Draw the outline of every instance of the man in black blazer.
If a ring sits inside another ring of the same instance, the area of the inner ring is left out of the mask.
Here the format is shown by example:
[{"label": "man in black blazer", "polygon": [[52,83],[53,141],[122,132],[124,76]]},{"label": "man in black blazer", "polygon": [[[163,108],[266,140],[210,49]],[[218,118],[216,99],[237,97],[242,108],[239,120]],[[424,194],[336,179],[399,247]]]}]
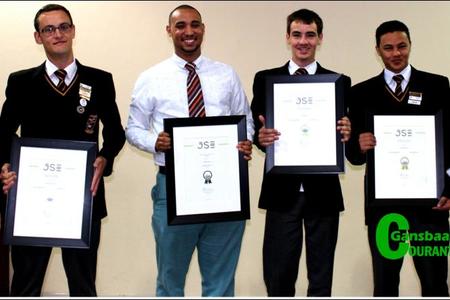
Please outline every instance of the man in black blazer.
[{"label": "man in black blazer", "polygon": [[[339,213],[344,210],[343,199],[338,175],[276,175],[264,174],[258,207],[267,209],[263,250],[263,265],[264,279],[269,296],[295,296],[295,286],[302,247],[303,226],[305,227],[306,257],[309,284],[307,296],[331,296],[334,256],[338,233]],[[316,47],[321,43],[323,24],[321,19],[315,12],[303,8],[288,15],[286,39],[292,50],[292,59],[282,67],[260,71],[255,76],[253,86],[253,98],[251,106],[256,131],[254,142],[262,152],[277,139],[280,134],[276,129],[265,128],[265,103],[266,99],[265,78],[270,75],[293,75],[300,68],[298,72],[312,74],[329,74],[333,72],[322,67],[315,60]],[[350,137],[350,123],[347,117],[343,117],[338,123],[337,129],[343,136],[343,143]],[[344,76],[346,90],[350,90],[350,77]]]},{"label": "man in black blazer", "polygon": [[[384,64],[385,68],[381,74],[358,84],[352,87],[352,102],[349,108],[349,116],[352,122],[353,132],[347,148],[347,157],[352,164],[359,165],[366,163],[366,155],[368,151],[372,151],[376,145],[376,138],[369,128],[368,124],[372,114],[416,115],[433,114],[441,110],[444,112],[444,135],[445,153],[448,154],[448,122],[449,82],[447,77],[417,70],[408,63],[411,47],[411,43],[409,31],[406,25],[399,21],[389,21],[381,24],[376,31],[376,49]],[[403,206],[377,207],[370,206],[366,197],[365,213],[368,230],[368,238],[372,256],[372,260],[374,283],[374,296],[399,296],[400,273],[403,257],[396,259],[385,258],[377,247],[376,232],[380,219],[389,213],[397,213],[403,215],[409,223],[409,232],[422,233],[426,232],[444,234],[449,234],[448,209],[450,208],[448,176],[444,173],[447,182],[445,191],[435,207],[407,207]],[[448,297],[447,274],[448,262],[446,256],[413,256],[413,261],[421,283],[422,296],[443,296]],[[430,246],[448,246],[448,241],[419,243],[412,241],[411,245]],[[366,164],[366,179],[368,171],[374,167],[370,164]],[[365,179],[366,196],[369,186],[369,182]],[[398,242],[389,246],[393,249],[398,248]],[[449,168],[448,157],[445,163],[445,169]]]},{"label": "man in black blazer", "polygon": [[[82,249],[62,248],[62,256],[71,296],[96,296],[95,278],[96,274],[97,251],[100,239],[101,219],[107,215],[103,177],[112,173],[114,159],[124,145],[125,137],[117,105],[115,101],[115,91],[112,75],[104,71],[81,65],[73,56],[72,43],[75,36],[75,28],[69,11],[61,5],[49,4],[38,11],[35,18],[35,41],[43,45],[47,58],[46,62],[37,67],[12,73],[7,81],[6,98],[0,117],[0,161],[2,168],[3,191],[7,193],[16,180],[16,174],[10,171],[9,164],[12,140],[20,126],[20,136],[25,137],[88,141],[98,143],[99,133],[99,121],[103,124],[102,134],[103,142],[93,166],[94,172],[91,189],[94,196],[93,205],[90,249]],[[46,270],[52,247],[11,246],[12,265],[14,270],[11,289],[11,296],[40,296]]]}]

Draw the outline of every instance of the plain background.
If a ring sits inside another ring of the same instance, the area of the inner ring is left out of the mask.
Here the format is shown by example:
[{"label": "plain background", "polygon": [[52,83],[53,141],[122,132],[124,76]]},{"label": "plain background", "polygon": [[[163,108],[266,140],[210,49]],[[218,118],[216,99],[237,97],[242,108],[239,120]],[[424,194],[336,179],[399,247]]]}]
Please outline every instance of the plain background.
[{"label": "plain background", "polygon": [[[232,65],[239,75],[250,103],[252,96],[251,88],[254,75],[258,70],[280,66],[291,57],[285,41],[287,15],[300,8],[308,8],[317,12],[324,20],[324,39],[317,55],[318,61],[325,67],[350,76],[354,84],[381,73],[382,64],[375,51],[374,29],[382,22],[393,19],[401,20],[409,26],[412,39],[412,50],[410,61],[414,67],[447,76],[450,74],[450,2],[432,1],[301,1],[204,1],[91,1],[56,2],[70,9],[76,27],[76,36],[74,44],[75,56],[84,64],[107,70],[114,75],[118,104],[122,118],[122,124],[126,126],[131,93],[138,75],[147,68],[172,55],[173,51],[172,41],[165,32],[169,12],[181,3],[191,4],[201,12],[206,28],[203,51],[204,56]],[[116,161],[114,174],[107,179],[106,188],[109,215],[103,222],[101,243],[99,251],[97,284],[99,296],[154,296],[156,276],[154,241],[150,223],[152,211],[150,189],[154,185],[156,170],[151,155],[139,151],[126,144]],[[363,179],[364,167],[354,167],[346,162],[346,173],[340,176],[347,209],[341,215],[334,273],[333,296],[372,296],[372,268],[363,216]],[[45,54],[41,46],[34,42],[33,18],[38,9],[49,2],[35,1],[7,2],[0,2],[0,90],[5,91],[8,75],[14,71],[36,66],[44,62]],[[262,246],[265,212],[257,208],[264,157],[255,146],[252,160],[249,165],[251,208],[251,219],[247,223],[236,278],[236,296],[266,296],[265,288],[262,277]],[[59,249],[54,249],[43,290],[45,296],[67,295],[67,287]],[[407,256],[402,270],[400,292],[401,296],[420,296],[419,283],[411,258]],[[184,289],[187,296],[201,296],[200,277],[195,253]],[[303,252],[297,287],[297,296],[305,296],[307,284]],[[0,106],[4,100],[4,95],[0,100]]]}]

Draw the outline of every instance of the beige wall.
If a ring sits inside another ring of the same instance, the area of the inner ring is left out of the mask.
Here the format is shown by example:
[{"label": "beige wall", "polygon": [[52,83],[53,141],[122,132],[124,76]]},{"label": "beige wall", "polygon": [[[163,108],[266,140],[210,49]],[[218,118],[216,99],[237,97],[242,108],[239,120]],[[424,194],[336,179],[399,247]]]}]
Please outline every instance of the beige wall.
[{"label": "beige wall", "polygon": [[[199,9],[206,25],[206,36],[202,52],[209,57],[232,65],[240,76],[250,102],[252,97],[251,87],[254,74],[258,70],[282,65],[291,57],[285,42],[285,18],[291,11],[304,7],[316,10],[324,19],[324,41],[317,58],[322,65],[351,76],[354,84],[378,73],[383,69],[374,50],[374,30],[382,21],[398,18],[408,24],[412,35],[412,47],[411,62],[415,67],[450,76],[450,3],[437,1],[383,1],[377,2],[355,1],[301,1],[236,1],[194,2],[186,1]],[[165,32],[168,12],[176,6],[185,2],[117,1],[60,2],[71,11],[76,27],[75,55],[82,63],[112,71],[116,85],[117,99],[124,127],[127,120],[131,93],[135,80],[142,71],[172,54],[172,44]],[[98,265],[98,292],[100,296],[154,296],[156,273],[154,242],[150,224],[152,211],[150,189],[155,180],[155,168],[151,156],[136,150],[126,144],[117,161],[114,175],[107,179],[107,197],[109,216],[104,219]],[[372,289],[372,272],[363,217],[362,181],[363,167],[353,167],[347,164],[346,174],[340,176],[347,210],[341,214],[339,238],[336,255],[333,296],[370,296]],[[0,90],[4,91],[8,74],[13,71],[38,65],[44,61],[44,50],[34,42],[32,21],[37,10],[48,2],[33,1],[29,2],[0,2]],[[250,174],[251,217],[247,224],[236,280],[236,296],[265,296],[265,288],[262,278],[262,265],[261,252],[265,212],[257,207],[263,164],[263,155],[255,148],[254,157],[249,166]],[[67,295],[67,289],[59,250],[55,250],[50,263],[43,291],[44,295]],[[401,296],[420,295],[419,283],[411,262],[411,257],[407,257],[402,271]],[[186,296],[200,296],[200,277],[195,257],[186,282]],[[302,254],[301,268],[297,285],[297,295],[305,296],[307,283]]]}]

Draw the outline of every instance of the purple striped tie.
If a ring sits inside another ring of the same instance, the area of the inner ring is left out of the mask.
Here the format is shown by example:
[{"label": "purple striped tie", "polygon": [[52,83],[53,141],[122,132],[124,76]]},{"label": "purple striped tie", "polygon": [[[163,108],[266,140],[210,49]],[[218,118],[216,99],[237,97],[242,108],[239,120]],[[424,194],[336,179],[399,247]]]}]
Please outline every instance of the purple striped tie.
[{"label": "purple striped tie", "polygon": [[187,90],[189,113],[189,117],[205,117],[206,115],[202,91],[200,82],[199,77],[195,70],[195,64],[191,63],[186,63],[185,67],[189,72],[187,80]]}]

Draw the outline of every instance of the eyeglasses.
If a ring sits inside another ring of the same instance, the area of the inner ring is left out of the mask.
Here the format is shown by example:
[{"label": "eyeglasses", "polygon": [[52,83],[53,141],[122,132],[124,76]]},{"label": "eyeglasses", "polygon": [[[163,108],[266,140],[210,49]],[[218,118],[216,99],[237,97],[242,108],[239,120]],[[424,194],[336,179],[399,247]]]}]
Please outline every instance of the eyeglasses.
[{"label": "eyeglasses", "polygon": [[50,36],[54,34],[55,34],[57,29],[62,33],[64,34],[69,32],[72,29],[73,25],[68,23],[63,23],[58,26],[49,25],[40,30],[40,32],[46,36]]}]

